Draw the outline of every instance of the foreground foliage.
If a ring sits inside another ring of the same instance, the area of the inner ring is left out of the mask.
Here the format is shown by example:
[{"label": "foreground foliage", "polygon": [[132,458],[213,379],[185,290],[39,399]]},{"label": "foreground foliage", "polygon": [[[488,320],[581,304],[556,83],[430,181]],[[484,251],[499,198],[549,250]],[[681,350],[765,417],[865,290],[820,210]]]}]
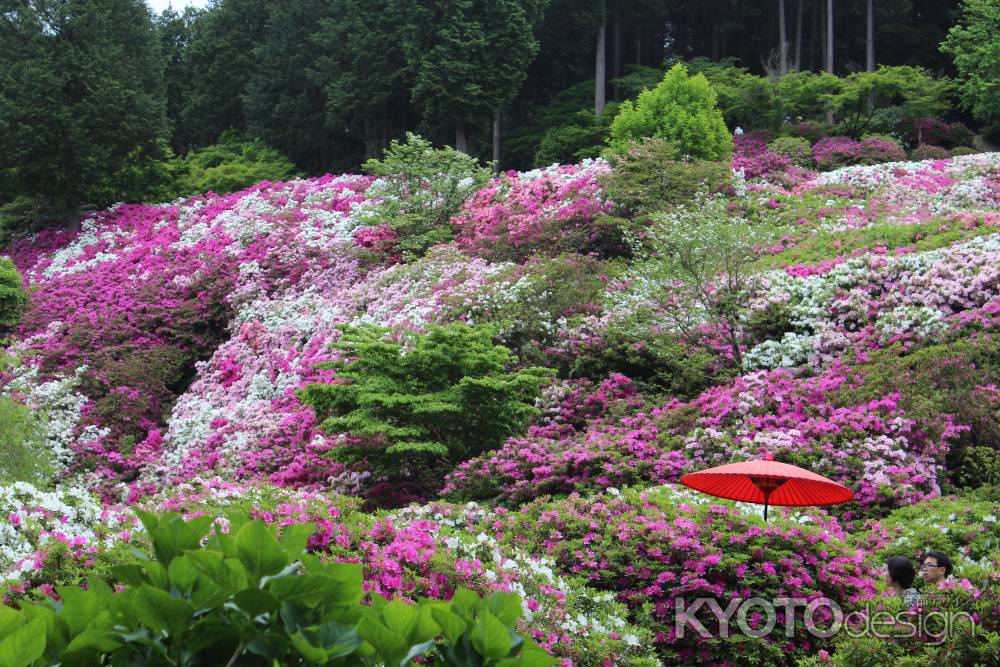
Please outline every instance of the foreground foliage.
[{"label": "foreground foliage", "polygon": [[323,563],[303,550],[315,526],[302,523],[283,532],[280,542],[265,522],[231,516],[209,533],[216,520],[206,515],[187,522],[174,513],[160,517],[139,513],[151,539],[155,556],[115,568],[114,575],[125,587],[117,593],[99,578],[89,578],[87,588],[60,587],[60,601],[51,605],[25,605],[18,611],[1,608],[0,659],[6,665],[93,665],[107,660],[155,665],[283,664],[404,665],[432,651],[444,665],[547,666],[555,661],[512,630],[522,612],[517,596],[497,593],[484,600],[468,590],[459,590],[449,602],[421,602],[412,606],[375,595],[370,606],[362,606],[362,572],[359,564]]}]

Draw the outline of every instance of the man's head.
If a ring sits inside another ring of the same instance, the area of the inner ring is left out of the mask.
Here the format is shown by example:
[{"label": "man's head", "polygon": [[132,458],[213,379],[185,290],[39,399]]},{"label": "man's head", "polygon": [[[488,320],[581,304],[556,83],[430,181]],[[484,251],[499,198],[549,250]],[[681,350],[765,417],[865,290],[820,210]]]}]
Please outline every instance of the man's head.
[{"label": "man's head", "polygon": [[953,568],[953,564],[948,556],[942,552],[938,551],[927,551],[923,557],[920,572],[926,584],[937,585],[944,581],[951,573]]}]

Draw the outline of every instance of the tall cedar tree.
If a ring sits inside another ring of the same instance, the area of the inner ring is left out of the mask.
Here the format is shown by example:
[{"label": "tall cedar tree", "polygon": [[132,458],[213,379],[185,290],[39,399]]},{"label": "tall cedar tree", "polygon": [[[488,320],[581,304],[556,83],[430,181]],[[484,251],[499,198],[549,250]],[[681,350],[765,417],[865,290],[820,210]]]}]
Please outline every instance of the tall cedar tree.
[{"label": "tall cedar tree", "polygon": [[254,49],[263,39],[270,8],[280,4],[274,0],[218,0],[209,10],[198,16],[194,24],[194,33],[187,51],[188,68],[191,73],[190,91],[181,114],[181,122],[188,132],[191,144],[188,148],[198,148],[212,144],[228,129],[244,132],[247,126],[243,105],[243,93],[257,66]]},{"label": "tall cedar tree", "polygon": [[185,102],[190,97],[192,73],[187,57],[188,49],[194,34],[194,23],[202,11],[187,6],[181,14],[169,8],[155,18],[155,22],[165,65],[164,75],[166,90],[167,115],[171,126],[171,136],[170,145],[176,153],[186,153],[192,148],[191,130],[181,122],[181,115]]},{"label": "tall cedar tree", "polygon": [[310,38],[320,54],[312,66],[312,78],[324,90],[326,101],[326,120],[329,125],[351,133],[363,140],[365,158],[378,157],[392,139],[401,136],[408,128],[408,119],[412,115],[409,103],[410,73],[407,69],[402,44],[404,28],[403,15],[395,10],[395,0],[339,0],[332,5],[332,14],[320,21],[320,28]]},{"label": "tall cedar tree", "polygon": [[287,156],[301,168],[316,174],[327,168],[333,158],[332,151],[335,139],[326,122],[326,102],[323,89],[309,75],[309,68],[325,53],[311,38],[320,20],[330,13],[330,3],[326,0],[286,0],[270,9],[263,36],[253,49],[255,65],[243,91],[242,98],[249,133],[261,138]]},{"label": "tall cedar tree", "polygon": [[99,200],[116,173],[160,156],[167,132],[161,53],[149,11],[141,0],[19,0],[6,0],[0,4],[0,49],[5,63],[0,69],[0,171],[6,184],[3,190],[42,198],[73,227],[78,226],[81,205],[105,206],[112,202]]},{"label": "tall cedar tree", "polygon": [[488,122],[517,95],[526,76],[528,66],[538,51],[538,44],[533,34],[530,16],[540,7],[538,0],[399,0],[399,11],[405,12],[407,29],[404,47],[407,64],[413,75],[412,99],[427,123],[446,122],[455,127],[455,148],[467,151],[467,130],[472,125]]}]

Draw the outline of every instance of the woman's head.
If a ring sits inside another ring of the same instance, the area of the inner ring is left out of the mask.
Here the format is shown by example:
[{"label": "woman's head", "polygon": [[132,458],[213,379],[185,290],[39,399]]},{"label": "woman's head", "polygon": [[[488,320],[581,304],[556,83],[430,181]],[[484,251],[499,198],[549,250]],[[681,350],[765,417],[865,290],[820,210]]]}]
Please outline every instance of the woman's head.
[{"label": "woman's head", "polygon": [[911,587],[915,577],[916,573],[913,565],[909,558],[902,556],[893,556],[886,560],[886,584],[898,584],[902,589],[907,589]]}]

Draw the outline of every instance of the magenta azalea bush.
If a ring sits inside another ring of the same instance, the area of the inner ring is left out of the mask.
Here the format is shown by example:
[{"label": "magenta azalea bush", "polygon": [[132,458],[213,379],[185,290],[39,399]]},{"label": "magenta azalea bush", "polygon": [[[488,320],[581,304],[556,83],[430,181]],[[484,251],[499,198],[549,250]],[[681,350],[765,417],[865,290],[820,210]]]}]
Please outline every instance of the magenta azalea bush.
[{"label": "magenta azalea bush", "polygon": [[[453,219],[457,232],[457,244],[471,254],[493,260],[522,260],[536,254],[556,254],[560,252],[608,252],[621,245],[620,236],[601,229],[597,215],[611,211],[611,203],[602,201],[598,178],[610,169],[605,161],[584,161],[581,165],[558,165],[521,174],[511,172],[496,179],[472,197],[465,210]],[[611,248],[603,248],[602,243],[611,244]]]},{"label": "magenta azalea bush", "polygon": [[[609,489],[605,494],[588,498],[573,495],[563,501],[534,503],[492,525],[503,541],[518,545],[531,545],[555,560],[562,570],[584,576],[593,588],[614,593],[654,635],[660,656],[670,664],[689,665],[759,664],[780,666],[830,644],[806,631],[802,606],[790,618],[782,608],[777,611],[776,622],[781,631],[759,639],[741,635],[738,642],[717,640],[719,620],[706,605],[693,605],[700,597],[713,599],[724,609],[745,599],[799,598],[810,601],[825,597],[835,600],[847,612],[874,595],[875,568],[865,562],[865,553],[846,544],[848,536],[833,519],[804,516],[800,523],[781,521],[765,525],[755,512],[709,502],[703,497],[667,486],[643,491]],[[685,632],[678,633],[678,601],[711,635],[704,638],[692,625],[681,622]],[[832,620],[829,607],[819,607],[814,621],[824,629]],[[755,610],[746,617],[751,628],[760,628],[764,616]],[[792,637],[786,637],[785,627],[792,629]]]}]

